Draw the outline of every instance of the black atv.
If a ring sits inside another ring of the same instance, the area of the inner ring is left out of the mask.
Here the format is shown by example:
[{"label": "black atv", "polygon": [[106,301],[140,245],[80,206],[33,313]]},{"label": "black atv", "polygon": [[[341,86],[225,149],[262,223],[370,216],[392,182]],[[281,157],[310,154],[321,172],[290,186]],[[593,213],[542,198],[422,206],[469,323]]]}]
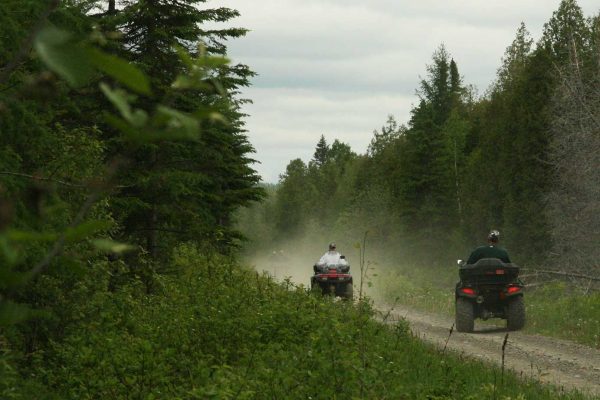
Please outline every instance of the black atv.
[{"label": "black atv", "polygon": [[507,319],[507,330],[518,330],[524,327],[525,321],[525,306],[523,296],[524,285],[518,277],[519,273],[519,268],[516,264],[504,263],[500,260],[495,258],[484,258],[473,264],[466,264],[459,259],[459,274],[460,280],[457,284],[455,292],[456,306],[456,329],[460,332],[474,332],[474,319],[479,318],[486,320],[490,318],[498,318]]},{"label": "black atv", "polygon": [[353,300],[353,281],[352,276],[349,272],[350,266],[347,264],[332,264],[321,266],[315,264],[313,267],[314,271],[314,274],[311,278],[311,291],[320,293],[324,295],[330,295],[347,300]]}]

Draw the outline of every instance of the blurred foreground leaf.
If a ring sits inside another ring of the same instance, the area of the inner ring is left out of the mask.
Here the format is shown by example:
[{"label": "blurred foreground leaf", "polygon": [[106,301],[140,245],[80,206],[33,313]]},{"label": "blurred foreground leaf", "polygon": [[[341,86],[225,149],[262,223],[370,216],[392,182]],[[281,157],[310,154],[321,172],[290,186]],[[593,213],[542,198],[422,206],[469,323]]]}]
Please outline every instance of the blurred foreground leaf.
[{"label": "blurred foreground leaf", "polygon": [[50,69],[68,82],[72,87],[78,87],[86,84],[94,71],[93,67],[86,51],[80,44],[75,41],[73,35],[52,26],[49,26],[40,32],[36,38],[34,46],[39,56]]},{"label": "blurred foreground leaf", "polygon": [[8,301],[3,301],[5,302],[0,302],[0,327],[12,325],[27,319],[31,313],[31,309],[24,305],[20,304],[16,304]]},{"label": "blurred foreground leaf", "polygon": [[136,99],[131,95],[123,90],[117,89],[111,89],[108,85],[101,83],[100,88],[105,95],[118,110],[123,118],[134,127],[138,128],[143,126],[147,121],[148,117],[145,111],[137,109],[132,109],[130,102]]},{"label": "blurred foreground leaf", "polygon": [[88,53],[93,64],[100,70],[131,89],[141,94],[150,95],[151,93],[150,85],[148,77],[139,69],[132,64],[120,58],[100,51],[96,49],[89,49]]},{"label": "blurred foreground leaf", "polygon": [[65,239],[68,241],[76,241],[81,240],[89,236],[94,233],[101,231],[106,231],[112,226],[112,222],[104,220],[90,220],[92,221],[87,221],[77,226],[68,229],[65,235]]},{"label": "blurred foreground leaf", "polygon": [[132,251],[136,249],[136,247],[128,244],[116,242],[109,239],[96,239],[91,242],[95,247],[101,251],[109,253],[115,253],[120,254],[128,251]]},{"label": "blurred foreground leaf", "polygon": [[17,230],[9,230],[6,237],[11,241],[18,242],[50,242],[55,240],[58,238],[58,234],[53,232],[40,232]]},{"label": "blurred foreground leaf", "polygon": [[197,119],[184,113],[165,106],[159,106],[157,109],[157,117],[166,128],[169,133],[174,136],[170,139],[195,139],[198,137],[200,129],[200,124]]}]

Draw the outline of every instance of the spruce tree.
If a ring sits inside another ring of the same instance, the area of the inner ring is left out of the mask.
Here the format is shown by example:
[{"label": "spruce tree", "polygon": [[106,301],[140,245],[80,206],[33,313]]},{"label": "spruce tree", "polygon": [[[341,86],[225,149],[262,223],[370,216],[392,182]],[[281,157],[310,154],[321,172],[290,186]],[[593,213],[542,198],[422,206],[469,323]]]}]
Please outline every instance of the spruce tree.
[{"label": "spruce tree", "polygon": [[122,223],[124,239],[140,243],[154,258],[167,253],[175,242],[190,241],[209,244],[225,251],[239,235],[232,228],[232,213],[238,207],[261,198],[262,190],[256,187],[259,177],[251,166],[254,161],[248,156],[254,151],[246,138],[241,109],[244,100],[238,98],[240,88],[248,85],[252,72],[245,65],[221,66],[211,80],[205,82],[207,88],[213,87],[212,91],[190,89],[176,92],[170,86],[177,76],[191,70],[178,53],[177,48],[183,48],[193,56],[203,50],[212,55],[226,55],[225,40],[245,35],[246,30],[234,28],[218,29],[204,29],[204,25],[216,22],[225,22],[237,16],[237,11],[226,8],[203,8],[204,0],[184,0],[175,2],[164,0],[131,0],[120,3],[123,7],[114,14],[105,17],[122,32],[121,53],[146,71],[152,80],[154,93],[152,98],[141,98],[138,103],[150,108],[156,101],[193,114],[201,106],[211,106],[226,118],[226,124],[217,121],[202,127],[202,135],[191,140],[171,140],[167,137],[157,142],[126,150],[119,140],[114,141],[113,152],[128,151],[130,164],[121,177],[123,190],[114,197],[114,213]]},{"label": "spruce tree", "polygon": [[553,59],[560,64],[567,64],[572,57],[583,57],[587,50],[590,49],[589,43],[591,39],[590,31],[587,25],[581,9],[575,0],[562,0],[558,9],[554,12],[552,17],[544,26],[544,30],[541,43],[545,51],[549,52]]},{"label": "spruce tree", "polygon": [[523,72],[528,64],[531,52],[532,41],[524,24],[520,24],[512,44],[508,46],[502,59],[502,64],[497,73],[497,78],[493,85],[488,98],[477,105],[476,112],[477,122],[467,137],[468,157],[465,181],[465,228],[467,241],[472,246],[477,245],[492,226],[502,230],[504,226],[504,214],[505,200],[513,179],[509,172],[514,161],[511,146],[511,137],[508,126],[514,117],[510,104],[514,97],[513,92],[522,80]]},{"label": "spruce tree", "polygon": [[311,162],[315,164],[318,168],[324,166],[327,162],[329,158],[329,153],[330,149],[323,134],[321,136],[318,142]]},{"label": "spruce tree", "polygon": [[289,236],[300,232],[303,223],[307,218],[306,212],[313,199],[311,197],[316,194],[307,177],[308,172],[305,163],[300,159],[294,159],[287,165],[285,173],[281,175],[275,205],[275,221],[276,231],[281,235]]},{"label": "spruce tree", "polygon": [[455,157],[455,147],[447,144],[456,141],[457,129],[449,133],[447,123],[453,109],[460,105],[460,93],[462,89],[456,63],[452,62],[448,53],[442,45],[433,55],[433,62],[428,68],[428,79],[421,81],[419,105],[413,109],[405,141],[399,154],[400,160],[398,178],[398,208],[410,237],[416,247],[416,253],[432,256],[436,253],[437,244],[429,239],[443,232],[447,235],[456,228],[459,213],[456,188],[457,172],[454,166],[454,161],[458,161],[458,153]]}]

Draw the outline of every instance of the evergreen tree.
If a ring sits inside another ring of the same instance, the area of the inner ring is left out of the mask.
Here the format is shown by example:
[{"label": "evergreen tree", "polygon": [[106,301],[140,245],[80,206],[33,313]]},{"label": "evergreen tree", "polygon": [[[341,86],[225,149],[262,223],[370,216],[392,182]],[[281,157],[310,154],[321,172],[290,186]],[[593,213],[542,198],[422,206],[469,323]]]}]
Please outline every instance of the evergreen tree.
[{"label": "evergreen tree", "polygon": [[[554,12],[552,18],[544,26],[544,30],[541,44],[544,48],[558,64],[564,64],[568,63],[572,56],[580,57],[590,48],[589,43],[591,38],[590,33],[581,9],[575,0],[562,0],[558,9]],[[578,56],[576,56],[577,52],[582,53]]]},{"label": "evergreen tree", "polygon": [[389,115],[385,124],[381,127],[380,131],[374,130],[373,132],[373,136],[367,150],[367,154],[370,156],[375,157],[380,154],[394,142],[402,133],[404,127],[400,127],[395,119],[392,115]]},{"label": "evergreen tree", "polygon": [[468,157],[465,184],[465,227],[467,239],[472,246],[478,243],[491,227],[502,229],[504,225],[504,214],[505,200],[512,181],[508,171],[513,162],[509,125],[513,116],[509,103],[514,96],[513,92],[522,80],[523,72],[528,64],[531,53],[532,41],[524,24],[521,24],[512,43],[506,50],[502,60],[502,66],[498,69],[497,78],[490,91],[489,98],[480,102],[474,115],[478,119],[467,137]]},{"label": "evergreen tree", "polygon": [[294,159],[287,165],[285,173],[280,176],[279,188],[277,192],[277,196],[275,206],[276,213],[275,222],[276,229],[280,234],[289,236],[299,232],[302,226],[302,222],[306,220],[306,213],[311,197],[315,192],[307,177],[308,174],[307,167],[301,159]]},{"label": "evergreen tree", "polygon": [[521,24],[517,31],[516,36],[512,43],[505,51],[502,61],[502,65],[498,70],[497,75],[497,79],[494,85],[494,90],[498,91],[503,89],[507,89],[513,81],[518,77],[525,65],[531,53],[533,41],[524,23]]},{"label": "evergreen tree", "polygon": [[575,57],[576,49],[584,49],[588,47],[590,34],[580,9],[574,0],[564,0],[545,27],[544,34],[539,46],[529,57],[513,86],[507,93],[507,110],[505,129],[506,140],[504,141],[502,153],[506,158],[503,162],[503,167],[506,174],[501,190],[505,194],[503,215],[508,245],[514,249],[515,257],[520,257],[523,262],[541,263],[545,261],[548,253],[552,246],[549,221],[545,211],[546,207],[545,198],[551,187],[553,178],[552,170],[548,168],[551,122],[550,101],[557,85],[556,67],[570,63],[570,53]]},{"label": "evergreen tree", "polygon": [[[153,98],[142,98],[139,103],[149,108],[158,100],[162,103],[193,114],[201,106],[211,106],[226,118],[226,123],[215,122],[203,127],[202,134],[198,139],[183,141],[168,138],[129,150],[130,165],[121,178],[124,189],[114,197],[115,214],[122,223],[124,239],[142,244],[155,259],[160,254],[167,254],[173,243],[180,241],[193,241],[215,245],[225,251],[239,235],[232,228],[231,214],[238,207],[261,198],[262,190],[256,186],[260,178],[250,166],[254,162],[248,155],[254,151],[246,137],[240,108],[244,101],[237,98],[240,87],[247,86],[253,73],[244,65],[221,66],[214,77],[220,81],[219,86],[208,80],[205,86],[213,88],[212,93],[191,88],[176,92],[169,86],[178,76],[193,70],[194,66],[180,57],[176,47],[186,48],[194,56],[204,46],[208,54],[224,55],[226,51],[225,40],[245,35],[245,29],[202,29],[205,24],[227,21],[237,16],[237,11],[225,8],[203,9],[204,0],[187,0],[175,2],[163,0],[134,0],[122,2],[123,8],[114,15],[105,16],[123,33],[120,52],[145,70],[151,78],[155,92]],[[117,140],[112,151],[121,153],[124,149]]]},{"label": "evergreen tree", "polygon": [[441,232],[447,232],[455,230],[459,212],[456,203],[457,193],[455,188],[457,176],[453,161],[458,160],[458,155],[454,156],[454,147],[447,146],[451,136],[446,124],[454,108],[460,105],[460,94],[463,89],[460,85],[458,69],[442,45],[433,55],[433,64],[428,67],[429,77],[421,82],[420,104],[413,110],[405,141],[399,155],[400,159],[398,178],[398,210],[403,215],[407,230],[411,233],[412,239],[417,246],[417,253],[428,253],[433,256],[431,246],[438,246],[429,239]]},{"label": "evergreen tree", "polygon": [[313,157],[311,161],[318,168],[319,168],[325,165],[329,159],[329,154],[330,148],[326,141],[324,135],[321,135],[316,147]]}]

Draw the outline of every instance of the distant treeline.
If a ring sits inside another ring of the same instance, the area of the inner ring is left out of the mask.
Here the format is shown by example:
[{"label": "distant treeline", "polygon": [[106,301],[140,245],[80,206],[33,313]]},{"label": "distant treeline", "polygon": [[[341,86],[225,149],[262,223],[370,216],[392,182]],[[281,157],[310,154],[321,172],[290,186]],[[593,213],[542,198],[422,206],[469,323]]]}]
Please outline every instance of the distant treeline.
[{"label": "distant treeline", "polygon": [[407,124],[402,126],[392,117],[374,134],[366,154],[355,154],[348,145],[336,140],[330,144],[321,136],[311,161],[292,160],[276,185],[268,202],[241,215],[241,224],[251,237],[263,232],[259,245],[269,245],[306,234],[357,242],[368,229],[372,245],[383,247],[404,262],[445,263],[485,241],[487,232],[492,228],[501,230],[503,243],[518,264],[537,265],[549,262],[563,268],[600,272],[598,244],[600,237],[600,15],[586,19],[575,0],[564,0],[545,25],[541,39],[534,44],[524,24],[519,27],[513,43],[508,46],[494,82],[483,96],[477,96],[473,88],[464,82],[456,62],[442,45],[437,49],[418,90],[418,101]]}]

